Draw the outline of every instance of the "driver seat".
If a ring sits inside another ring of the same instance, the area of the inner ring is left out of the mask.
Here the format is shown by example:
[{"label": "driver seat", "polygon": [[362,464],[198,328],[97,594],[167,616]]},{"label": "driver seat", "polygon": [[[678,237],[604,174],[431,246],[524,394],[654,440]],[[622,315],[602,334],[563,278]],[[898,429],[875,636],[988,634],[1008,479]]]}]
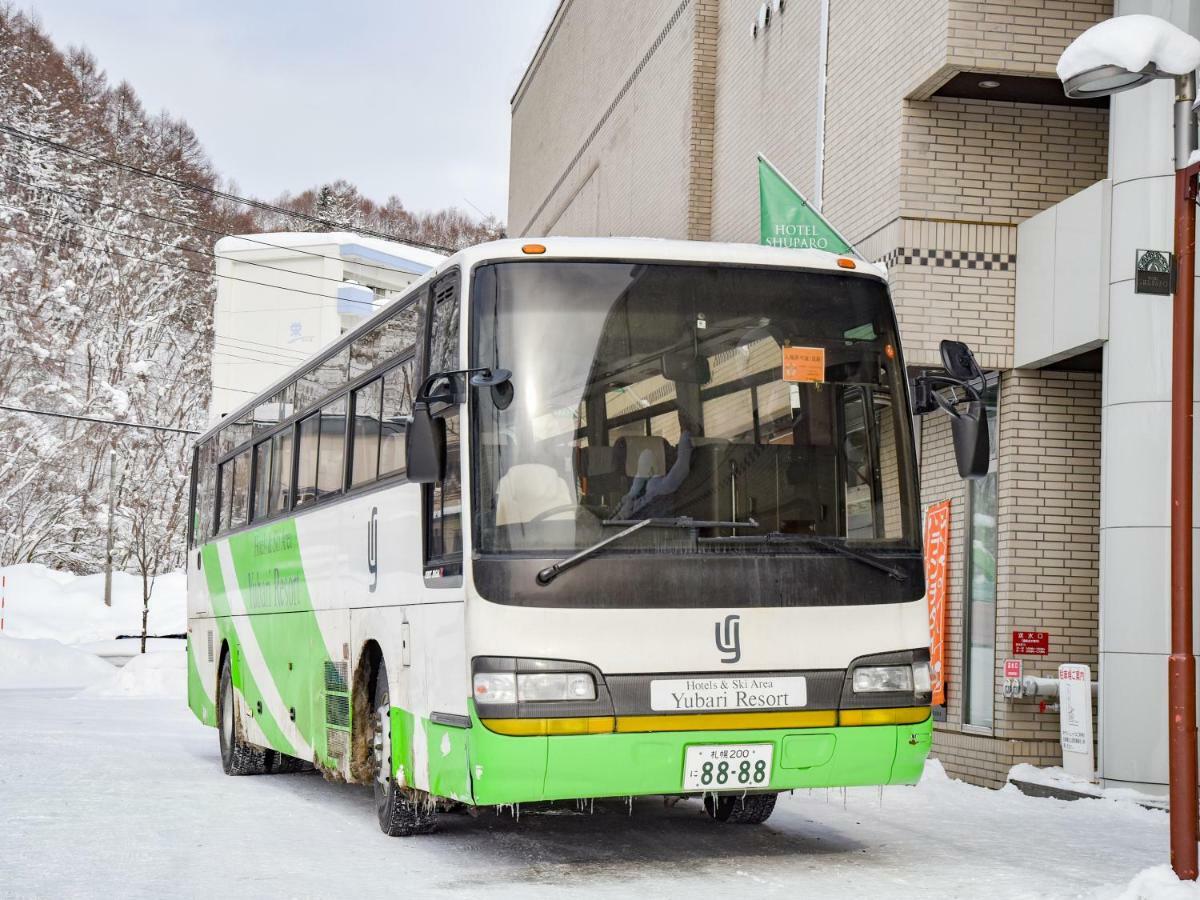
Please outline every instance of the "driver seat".
[{"label": "driver seat", "polygon": [[[537,463],[525,463],[511,466],[501,478],[497,487],[496,526],[526,524],[539,515],[559,507],[575,505],[576,500],[570,487],[553,466]],[[546,521],[574,519],[574,509],[569,509],[547,516]]]}]

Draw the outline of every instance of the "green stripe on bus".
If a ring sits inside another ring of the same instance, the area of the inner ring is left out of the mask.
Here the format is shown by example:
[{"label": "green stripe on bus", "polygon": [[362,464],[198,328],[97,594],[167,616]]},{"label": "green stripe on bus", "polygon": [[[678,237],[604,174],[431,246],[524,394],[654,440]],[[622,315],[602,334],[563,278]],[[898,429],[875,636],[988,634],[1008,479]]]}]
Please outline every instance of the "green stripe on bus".
[{"label": "green stripe on bus", "polygon": [[[215,618],[220,634],[230,647],[231,655],[231,676],[234,682],[241,690],[244,696],[262,696],[248,667],[241,664],[243,655],[232,619],[216,545],[210,543],[201,549],[203,569]],[[295,757],[296,752],[278,725],[266,706],[255,717],[271,748]]]},{"label": "green stripe on bus", "polygon": [[186,642],[186,650],[188,666],[188,696],[189,706],[200,721],[204,724],[210,726],[217,726],[215,704],[206,687],[197,667],[192,641],[189,635]]},{"label": "green stripe on bus", "polygon": [[[295,726],[322,759],[327,759],[325,688],[326,664],[332,662],[315,614],[304,569],[295,520],[283,520],[230,537],[229,542],[234,571],[252,630],[279,696],[294,715]],[[347,715],[342,725],[350,726],[348,706]]]}]

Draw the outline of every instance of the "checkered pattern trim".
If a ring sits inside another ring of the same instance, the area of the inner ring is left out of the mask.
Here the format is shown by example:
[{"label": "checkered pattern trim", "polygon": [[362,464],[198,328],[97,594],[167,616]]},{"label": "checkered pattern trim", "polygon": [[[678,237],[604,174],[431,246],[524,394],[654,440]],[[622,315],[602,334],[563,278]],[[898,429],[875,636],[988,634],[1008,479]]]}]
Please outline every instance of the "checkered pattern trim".
[{"label": "checkered pattern trim", "polygon": [[967,251],[937,250],[911,248],[896,248],[879,260],[890,268],[899,265],[913,265],[1007,271],[1015,267],[1016,255]]}]

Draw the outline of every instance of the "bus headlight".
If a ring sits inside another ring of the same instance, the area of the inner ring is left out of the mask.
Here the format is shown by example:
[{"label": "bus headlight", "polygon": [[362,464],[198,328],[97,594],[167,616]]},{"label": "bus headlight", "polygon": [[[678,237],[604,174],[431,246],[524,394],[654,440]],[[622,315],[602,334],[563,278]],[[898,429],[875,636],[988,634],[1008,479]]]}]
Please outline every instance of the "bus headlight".
[{"label": "bus headlight", "polygon": [[475,674],[473,680],[474,697],[477,704],[515,704],[517,700],[516,678],[515,673],[507,672],[484,672]]},{"label": "bus headlight", "polygon": [[568,701],[594,701],[597,696],[595,679],[588,673],[535,673],[483,672],[474,674],[473,681],[475,701],[479,704],[514,704],[520,702]]},{"label": "bus headlight", "polygon": [[855,668],[853,672],[852,688],[855,693],[882,692],[912,692],[914,688],[914,667],[910,665],[888,665],[886,666],[866,666]]},{"label": "bus headlight", "polygon": [[587,673],[522,673],[517,675],[517,692],[521,702],[588,700],[596,700],[596,688],[594,679]]},{"label": "bus headlight", "polygon": [[932,690],[932,675],[930,663],[927,661],[918,661],[913,663],[912,667],[913,677],[913,689],[915,694],[919,695],[930,694]]}]

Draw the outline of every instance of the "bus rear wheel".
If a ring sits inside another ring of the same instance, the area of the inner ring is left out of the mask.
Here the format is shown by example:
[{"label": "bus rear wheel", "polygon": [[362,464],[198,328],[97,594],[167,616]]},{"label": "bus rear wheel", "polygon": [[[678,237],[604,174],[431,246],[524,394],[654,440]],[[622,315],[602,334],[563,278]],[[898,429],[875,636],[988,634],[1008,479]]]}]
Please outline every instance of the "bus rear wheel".
[{"label": "bus rear wheel", "polygon": [[773,812],[777,798],[775,793],[744,795],[705,795],[704,800],[705,809],[712,818],[720,822],[734,824],[761,824],[767,820]]},{"label": "bus rear wheel", "polygon": [[437,826],[436,810],[431,798],[422,793],[399,786],[393,776],[393,747],[390,729],[390,698],[386,666],[381,658],[376,675],[372,700],[372,731],[375,771],[373,786],[378,819],[381,830],[389,836],[400,837],[431,833]]},{"label": "bus rear wheel", "polygon": [[228,775],[257,775],[266,773],[269,766],[269,751],[244,741],[239,737],[234,710],[234,693],[232,687],[229,654],[222,658],[218,687],[219,739],[223,772]]}]

